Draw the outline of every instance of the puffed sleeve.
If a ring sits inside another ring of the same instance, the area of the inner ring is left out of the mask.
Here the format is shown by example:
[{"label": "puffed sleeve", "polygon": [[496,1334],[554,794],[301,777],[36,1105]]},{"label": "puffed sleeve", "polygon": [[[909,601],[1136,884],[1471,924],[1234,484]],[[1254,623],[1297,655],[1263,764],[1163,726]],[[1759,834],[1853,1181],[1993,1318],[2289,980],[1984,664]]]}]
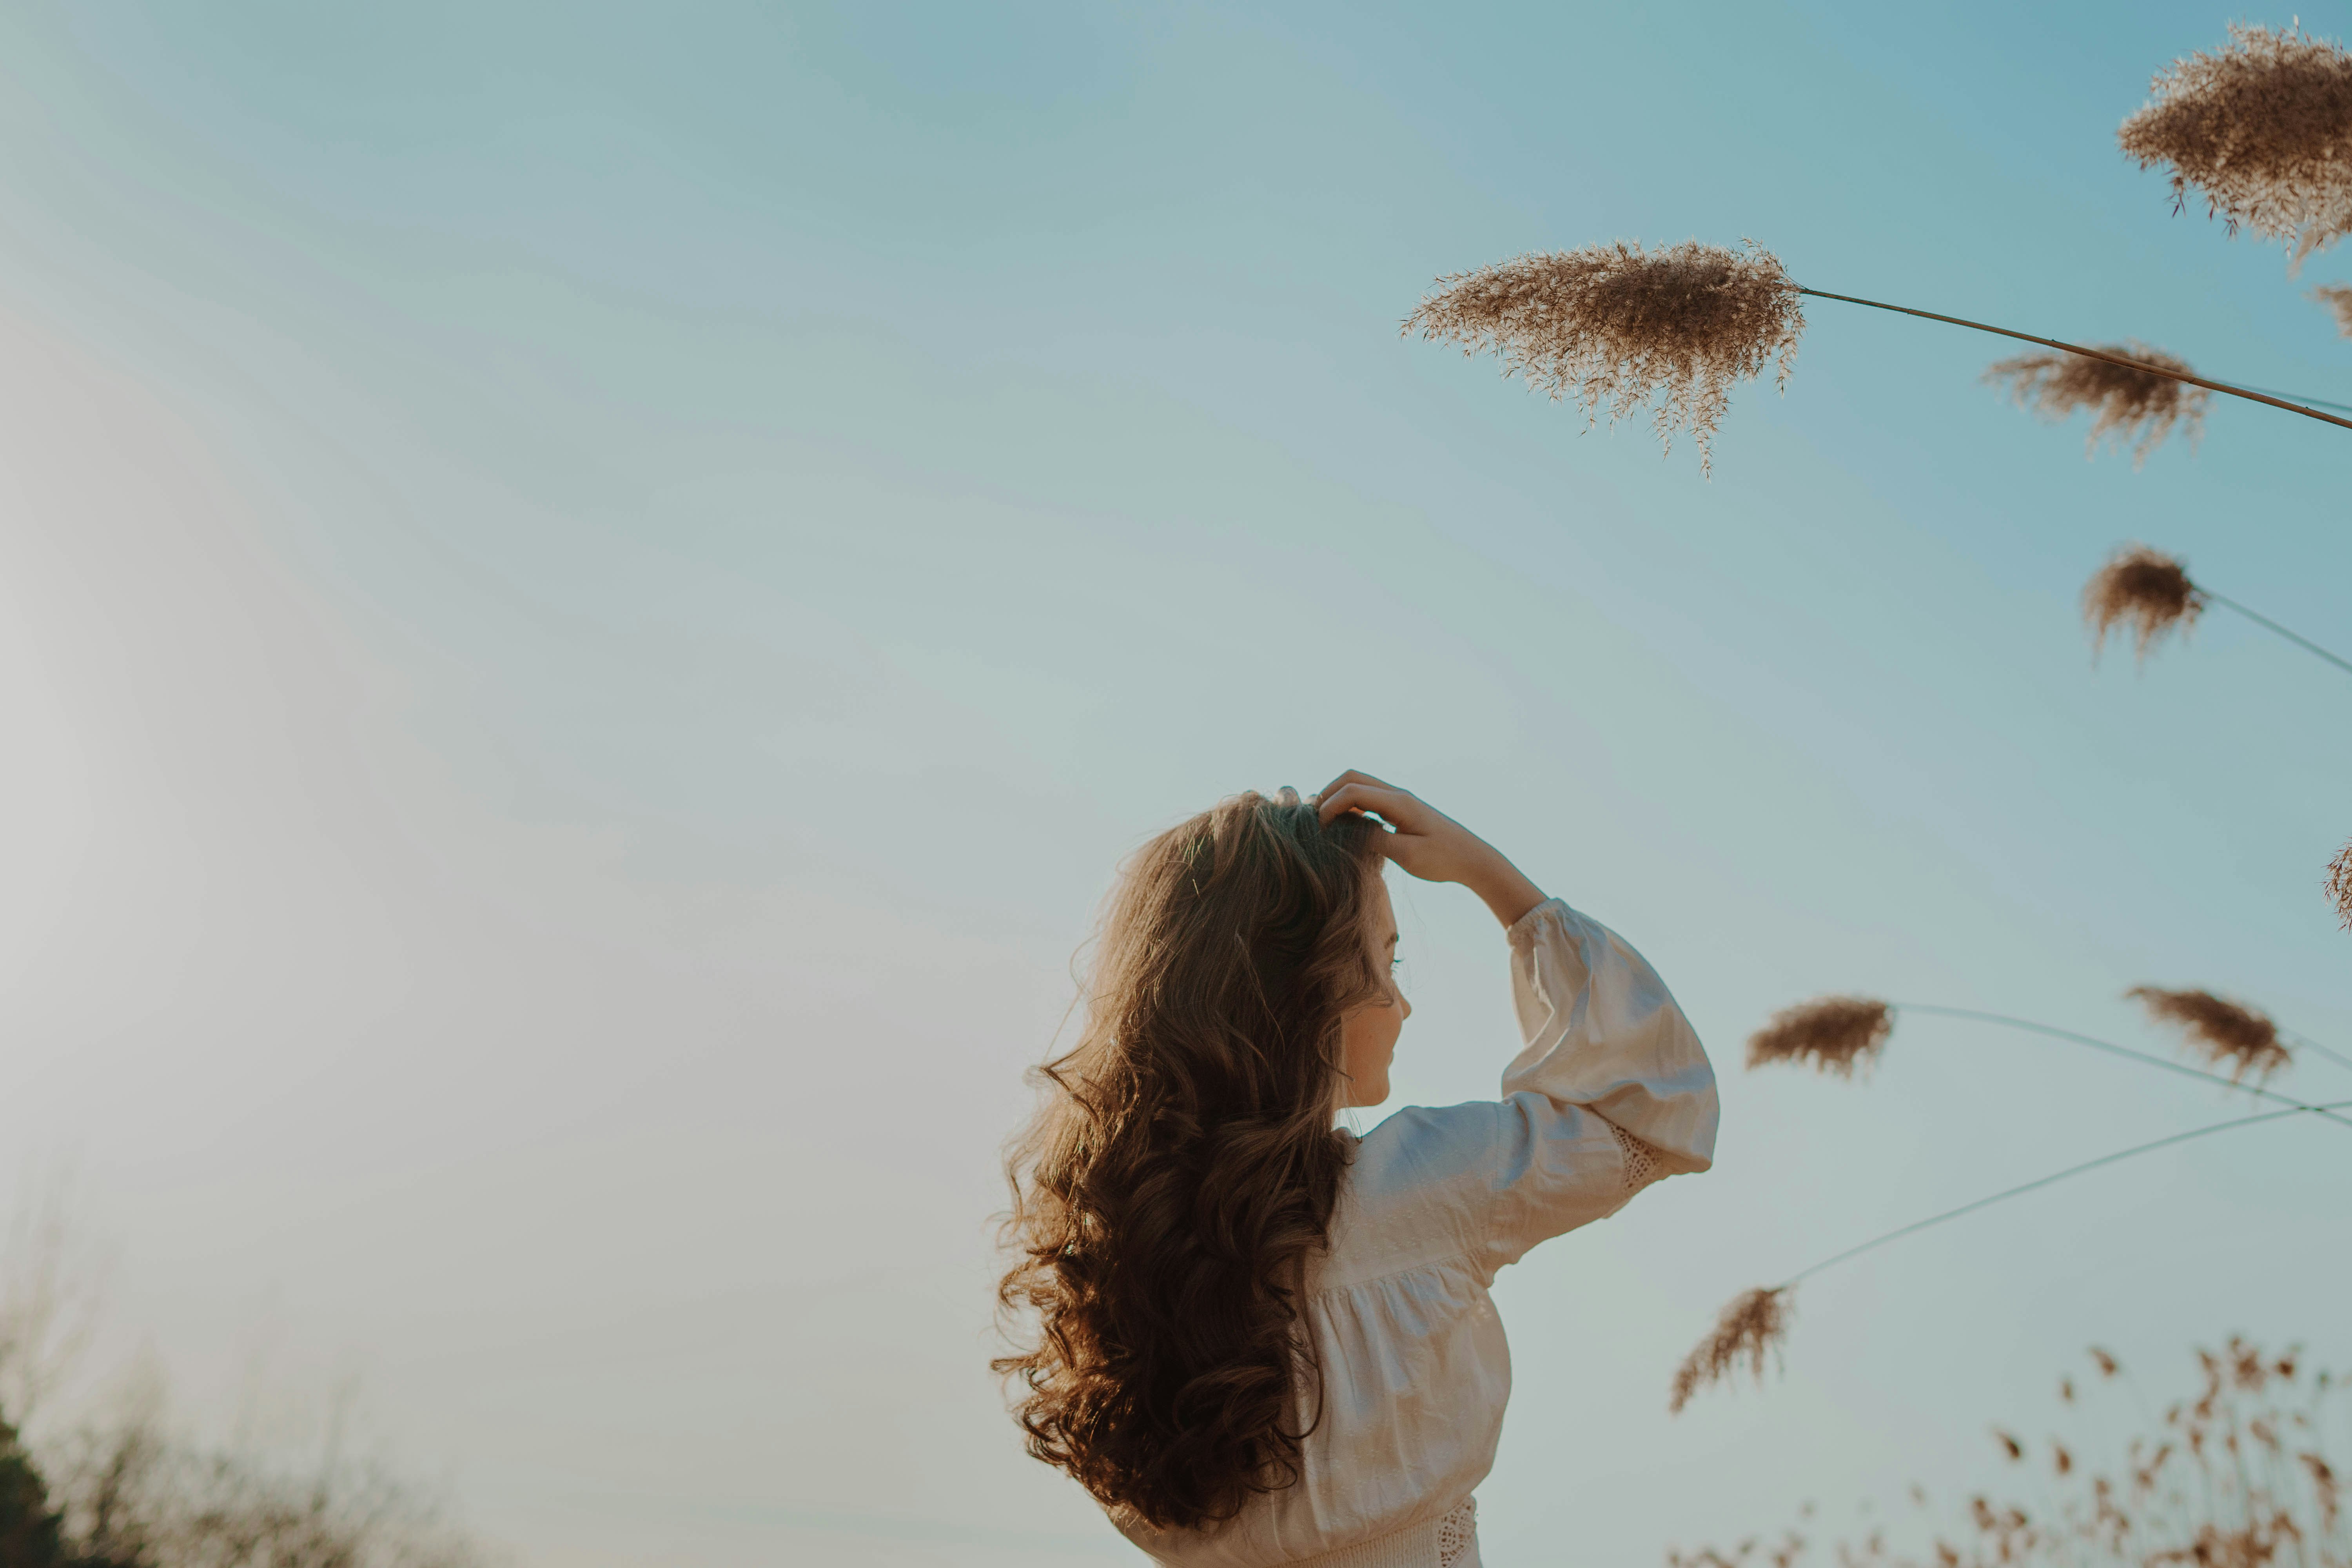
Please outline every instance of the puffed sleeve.
[{"label": "puffed sleeve", "polygon": [[1693,1028],[1655,972],[1621,936],[1552,899],[1523,916],[1508,931],[1515,1000],[1525,1046],[1504,1073],[1487,1237],[1489,1268],[1515,1261],[1537,1243],[1615,1212],[1643,1185],[1666,1175],[1706,1171],[1711,1165],[1719,1112],[1714,1074]]}]

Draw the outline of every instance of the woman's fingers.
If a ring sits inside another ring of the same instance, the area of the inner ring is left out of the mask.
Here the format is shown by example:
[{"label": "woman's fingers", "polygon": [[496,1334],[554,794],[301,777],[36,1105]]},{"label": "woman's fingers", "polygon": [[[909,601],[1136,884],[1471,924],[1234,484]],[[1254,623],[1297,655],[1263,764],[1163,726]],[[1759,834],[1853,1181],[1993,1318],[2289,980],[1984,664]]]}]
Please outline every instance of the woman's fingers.
[{"label": "woman's fingers", "polygon": [[1319,821],[1328,822],[1347,811],[1373,813],[1391,828],[1379,841],[1384,858],[1412,876],[1428,881],[1461,883],[1475,891],[1505,925],[1509,926],[1543,900],[1542,892],[1496,849],[1459,823],[1408,793],[1357,770],[1349,770],[1331,782],[1317,798]]},{"label": "woman's fingers", "polygon": [[1318,795],[1317,801],[1318,819],[1326,823],[1349,811],[1372,809],[1368,786],[1346,783],[1334,783]]},{"label": "woman's fingers", "polygon": [[1327,791],[1318,797],[1318,819],[1327,823],[1347,811],[1367,811],[1376,813],[1392,826],[1406,832],[1413,829],[1414,808],[1421,804],[1406,792],[1364,783],[1346,783]]},{"label": "woman's fingers", "polygon": [[1448,829],[1459,834],[1458,826],[1407,791],[1398,789],[1358,770],[1342,773],[1318,797],[1318,818],[1326,823],[1350,810],[1372,813],[1391,829],[1380,841],[1383,854],[1409,873],[1425,879],[1448,880],[1445,852]]},{"label": "woman's fingers", "polygon": [[1344,772],[1332,780],[1317,797],[1318,801],[1327,798],[1334,792],[1349,784],[1360,784],[1384,790],[1394,790],[1395,786],[1360,771],[1351,769]]}]

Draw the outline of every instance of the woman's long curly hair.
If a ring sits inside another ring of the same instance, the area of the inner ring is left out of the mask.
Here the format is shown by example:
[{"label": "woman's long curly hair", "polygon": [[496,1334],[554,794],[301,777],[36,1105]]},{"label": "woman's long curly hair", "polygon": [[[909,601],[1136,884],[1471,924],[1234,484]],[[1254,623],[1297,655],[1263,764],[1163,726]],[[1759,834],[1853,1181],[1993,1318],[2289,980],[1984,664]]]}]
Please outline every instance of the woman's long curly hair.
[{"label": "woman's long curly hair", "polygon": [[1043,1104],[1007,1161],[1013,1198],[1005,1237],[1020,1256],[999,1287],[1002,1306],[1034,1335],[1033,1347],[994,1363],[1015,1384],[1029,1453],[1068,1472],[1108,1509],[1158,1529],[1209,1527],[1234,1517],[1251,1498],[1297,1482],[1303,1440],[1319,1417],[1319,1375],[1297,1321],[1307,1268],[1326,1237],[1351,1146],[1332,1123],[1339,1099],[1342,1013],[1387,991],[1365,936],[1369,897],[1381,863],[1376,826],[1358,816],[1324,823],[1287,788],[1274,798],[1244,793],[1153,839],[1125,868],[1104,920],[1076,1047],[1039,1070]]}]

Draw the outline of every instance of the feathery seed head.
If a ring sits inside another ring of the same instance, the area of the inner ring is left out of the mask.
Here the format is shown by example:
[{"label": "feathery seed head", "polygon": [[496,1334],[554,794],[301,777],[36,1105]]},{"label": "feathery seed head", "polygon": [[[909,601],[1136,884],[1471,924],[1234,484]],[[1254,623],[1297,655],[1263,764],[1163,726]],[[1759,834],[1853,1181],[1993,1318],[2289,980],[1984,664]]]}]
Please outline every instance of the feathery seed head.
[{"label": "feathery seed head", "polygon": [[2150,103],[2126,120],[2117,134],[2122,151],[2143,169],[2168,164],[2176,212],[2194,185],[2233,234],[2242,224],[2258,237],[2292,245],[2290,271],[2352,230],[2352,56],[2339,45],[2287,30],[2232,24],[2227,47],[2184,56],[2152,80]]},{"label": "feathery seed head", "polygon": [[2341,1510],[2341,1483],[2333,1469],[2320,1454],[2305,1450],[2296,1456],[2309,1476],[2322,1511],[2324,1527],[2332,1531]]},{"label": "feathery seed head", "polygon": [[1800,1004],[1776,1013],[1764,1027],[1750,1037],[1747,1059],[1749,1068],[1782,1062],[1809,1063],[1823,1073],[1847,1078],[1873,1064],[1891,1035],[1894,1020],[1893,1006],[1883,1001],[1861,996],[1828,996]]},{"label": "feathery seed head", "polygon": [[2340,335],[2352,338],[2352,286],[2335,284],[2318,286],[2308,292],[2307,298],[2328,307],[2334,316]]},{"label": "feathery seed head", "polygon": [[[2006,384],[2017,403],[2056,423],[2081,410],[2090,410],[2094,416],[2085,457],[2095,454],[2100,440],[2111,437],[2117,449],[2131,444],[2135,468],[2179,426],[2193,447],[2199,440],[2210,396],[2210,390],[2162,375],[2078,354],[2055,351],[2027,354],[1996,362],[1984,372],[1985,381]],[[2193,374],[2192,367],[2178,357],[2134,340],[2119,344],[2098,344],[2101,351],[2184,374]]]},{"label": "feathery seed head", "polygon": [[1788,1286],[1773,1289],[1756,1288],[1741,1294],[1724,1309],[1713,1331],[1689,1355],[1675,1373],[1669,1401],[1670,1413],[1678,1414],[1696,1390],[1724,1381],[1744,1360],[1761,1384],[1768,1352],[1777,1359],[1792,1315]]},{"label": "feathery seed head", "polygon": [[2274,1023],[2261,1012],[2199,989],[2172,991],[2147,985],[2132,987],[2125,995],[2141,1001],[2155,1018],[2179,1025],[2186,1032],[2189,1046],[2216,1067],[2228,1067],[2233,1080],[2242,1081],[2250,1073],[2258,1083],[2291,1062],[2291,1052],[2279,1039]]},{"label": "feathery seed head", "polygon": [[2144,545],[2134,544],[2120,548],[2087,583],[2083,595],[2084,616],[2093,630],[2095,652],[2104,647],[2110,629],[2119,621],[2132,624],[2136,637],[2136,656],[2143,661],[2155,642],[2177,626],[2185,633],[2195,622],[2204,605],[2204,595],[2189,577],[2182,562]]},{"label": "feathery seed head", "polygon": [[2324,889],[2338,915],[2341,925],[2347,931],[2352,931],[2352,842],[2347,842],[2328,865]]},{"label": "feathery seed head", "polygon": [[1777,360],[1776,386],[1785,389],[1804,323],[1796,286],[1776,257],[1747,241],[1739,251],[1688,240],[1653,250],[1625,241],[1519,257],[1443,279],[1403,322],[1404,332],[1461,344],[1466,355],[1492,350],[1513,374],[1556,400],[1568,395],[1587,413],[1588,429],[1605,407],[1612,425],[1659,397],[1652,424],[1668,451],[1675,429],[1688,429],[1696,442],[1703,473],[1711,474],[1711,447],[1735,380],[1754,379]]}]

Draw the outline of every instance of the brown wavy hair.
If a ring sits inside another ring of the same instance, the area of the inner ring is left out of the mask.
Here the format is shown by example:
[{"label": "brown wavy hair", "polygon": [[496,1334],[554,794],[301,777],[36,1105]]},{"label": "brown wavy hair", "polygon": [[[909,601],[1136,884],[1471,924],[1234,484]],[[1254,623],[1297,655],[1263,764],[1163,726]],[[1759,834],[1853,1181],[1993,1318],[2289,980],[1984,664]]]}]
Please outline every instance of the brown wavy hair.
[{"label": "brown wavy hair", "polygon": [[1154,838],[1125,868],[1104,918],[1076,1047],[1037,1071],[1042,1105],[1006,1162],[1014,1201],[1004,1234],[1019,1258],[1000,1283],[999,1299],[1029,1346],[993,1363],[1021,1394],[1014,1409],[1033,1456],[1066,1471],[1114,1512],[1161,1529],[1207,1527],[1234,1517],[1252,1497],[1297,1483],[1303,1441],[1319,1418],[1319,1372],[1297,1322],[1307,1267],[1323,1245],[1352,1145],[1331,1123],[1339,1095],[1341,1015],[1386,991],[1364,931],[1380,829],[1358,816],[1321,825],[1314,808],[1287,788],[1273,798],[1245,792]]}]

